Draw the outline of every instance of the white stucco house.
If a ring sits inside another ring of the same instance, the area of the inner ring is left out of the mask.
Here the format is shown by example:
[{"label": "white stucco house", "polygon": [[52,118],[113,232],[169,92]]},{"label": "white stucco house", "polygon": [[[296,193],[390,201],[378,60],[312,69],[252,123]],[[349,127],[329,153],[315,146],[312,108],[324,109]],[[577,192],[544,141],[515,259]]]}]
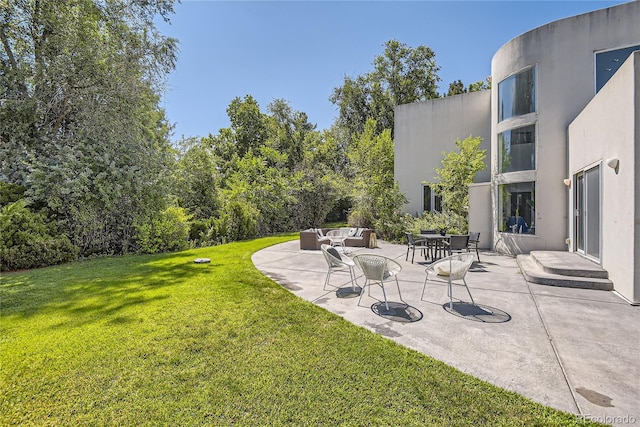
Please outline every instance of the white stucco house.
[{"label": "white stucco house", "polygon": [[401,190],[408,198],[407,212],[417,214],[436,207],[430,190],[422,183],[436,179],[434,169],[441,166],[442,152],[455,150],[455,140],[472,136],[482,136],[487,153],[487,171],[478,173],[470,189],[469,220],[470,230],[482,232],[481,245],[500,252],[518,254],[539,250],[574,252],[600,265],[607,270],[617,292],[630,303],[640,303],[640,0],[552,22],[525,33],[509,41],[494,54],[491,64],[492,89],[399,106],[395,109],[395,174]]}]

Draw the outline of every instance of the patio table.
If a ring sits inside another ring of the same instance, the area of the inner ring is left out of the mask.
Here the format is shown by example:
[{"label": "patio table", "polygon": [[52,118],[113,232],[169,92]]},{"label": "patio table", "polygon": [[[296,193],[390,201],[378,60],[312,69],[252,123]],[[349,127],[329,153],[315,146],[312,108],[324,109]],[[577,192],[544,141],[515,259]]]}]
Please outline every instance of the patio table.
[{"label": "patio table", "polygon": [[[449,234],[441,235],[443,234],[432,234],[419,234],[419,236],[426,239],[430,242],[435,242],[435,251],[433,252],[432,261],[440,259],[440,256],[438,255],[439,251],[443,249],[443,242],[449,241],[451,235]],[[426,258],[426,251],[425,253],[425,260]]]}]

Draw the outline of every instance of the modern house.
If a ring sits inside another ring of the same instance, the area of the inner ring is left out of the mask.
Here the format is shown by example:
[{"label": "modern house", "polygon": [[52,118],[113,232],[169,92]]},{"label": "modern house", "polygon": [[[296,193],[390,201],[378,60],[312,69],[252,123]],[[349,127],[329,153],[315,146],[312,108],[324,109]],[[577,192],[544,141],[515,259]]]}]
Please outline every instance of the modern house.
[{"label": "modern house", "polygon": [[395,109],[395,170],[400,189],[410,199],[405,211],[414,214],[435,208],[433,196],[424,182],[435,181],[435,169],[441,166],[442,152],[455,150],[455,140],[471,136],[482,136],[487,153],[487,171],[478,173],[470,189],[469,228],[482,233],[481,245],[503,253],[524,254],[540,250],[574,252],[606,269],[616,292],[631,303],[640,303],[640,1],[635,1],[553,22],[520,35],[503,45],[493,56],[491,67],[492,89],[400,106]]}]

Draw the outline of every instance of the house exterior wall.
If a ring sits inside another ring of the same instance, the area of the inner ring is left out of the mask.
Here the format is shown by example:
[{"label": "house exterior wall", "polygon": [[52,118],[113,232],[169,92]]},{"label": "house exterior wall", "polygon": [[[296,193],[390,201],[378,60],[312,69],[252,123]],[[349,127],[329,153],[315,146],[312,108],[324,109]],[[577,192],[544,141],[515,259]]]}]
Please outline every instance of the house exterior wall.
[{"label": "house exterior wall", "polygon": [[[401,192],[406,195],[409,201],[405,208],[406,212],[416,215],[422,214],[422,182],[436,182],[436,169],[442,166],[442,152],[449,152],[456,149],[455,143],[456,139],[464,140],[471,135],[484,138],[480,149],[490,150],[490,90],[485,90],[416,103],[400,105],[395,108],[395,136],[395,155],[394,159],[395,177]],[[476,174],[475,182],[488,182],[490,178],[489,157],[487,157],[487,169]]]},{"label": "house exterior wall", "polygon": [[[640,91],[640,52],[634,52],[616,73],[569,126],[569,172],[572,177],[577,173],[592,165],[600,164],[601,180],[601,232],[600,245],[602,266],[607,270],[617,292],[631,302],[640,303],[640,271]],[[618,172],[607,166],[606,161],[611,158],[619,159]],[[569,209],[573,204],[573,191],[569,190]],[[569,236],[574,236],[574,223],[570,221]]]},{"label": "house exterior wall", "polygon": [[491,225],[492,221],[491,190],[491,182],[476,183],[469,186],[469,202],[468,221],[469,231],[480,233],[480,240],[478,244],[478,248],[485,249],[491,249],[493,246]]},{"label": "house exterior wall", "polygon": [[[508,253],[527,253],[532,250],[567,250],[568,226],[567,190],[562,181],[568,177],[568,155],[567,130],[568,126],[593,97],[595,92],[594,53],[600,51],[640,44],[640,2],[632,2],[557,21],[535,29],[513,39],[498,50],[492,60],[491,121],[491,132],[493,200],[494,212],[499,213],[498,198],[498,184],[535,181],[535,235],[507,233],[498,232],[499,215],[494,215],[493,230],[496,250]],[[536,170],[498,174],[498,133],[524,124],[536,124]],[[498,84],[506,78],[531,66],[535,66],[536,90],[536,112],[498,122]]]}]

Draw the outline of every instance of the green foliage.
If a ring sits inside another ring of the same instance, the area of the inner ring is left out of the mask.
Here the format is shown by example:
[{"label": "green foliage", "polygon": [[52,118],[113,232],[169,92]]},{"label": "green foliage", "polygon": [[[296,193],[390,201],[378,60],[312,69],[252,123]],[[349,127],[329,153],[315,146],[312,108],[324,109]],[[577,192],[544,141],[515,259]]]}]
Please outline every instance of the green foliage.
[{"label": "green foliage", "polygon": [[173,189],[174,195],[178,198],[180,206],[188,210],[193,217],[199,219],[206,219],[217,215],[220,203],[218,191],[220,184],[220,175],[217,169],[219,162],[210,145],[210,141],[206,138],[200,139],[193,138],[182,141],[182,146],[176,163],[175,176],[176,185]]},{"label": "green foliage", "polygon": [[458,215],[466,218],[467,214],[469,195],[468,186],[472,184],[476,173],[486,168],[484,160],[486,156],[486,151],[479,148],[483,138],[470,136],[462,141],[458,139],[455,144],[458,150],[447,153],[443,152],[442,168],[435,169],[439,179],[438,183],[428,183],[434,190],[436,194],[442,197],[442,210],[448,213]]},{"label": "green foliage", "polygon": [[377,126],[375,120],[368,120],[364,130],[351,144],[348,151],[348,157],[354,172],[354,177],[352,187],[352,196],[354,203],[354,209],[349,218],[349,223],[360,227],[374,227],[382,239],[393,240],[401,237],[402,219],[401,208],[407,201],[406,197],[400,193],[397,184],[394,179],[394,144],[388,129],[376,136],[375,130]]},{"label": "green foliage", "polygon": [[491,76],[487,77],[485,81],[480,81],[473,83],[469,84],[468,91],[471,92],[475,92],[484,90],[491,89]]},{"label": "green foliage", "polygon": [[428,47],[421,45],[416,48],[412,48],[395,40],[390,40],[385,43],[384,53],[373,60],[374,70],[355,78],[345,77],[343,85],[335,88],[329,100],[339,108],[338,125],[344,129],[348,140],[363,132],[368,118],[376,121],[376,134],[388,128],[393,136],[394,120],[394,109],[397,105],[437,98],[437,83],[440,79],[437,74],[440,68],[435,61],[435,53]]},{"label": "green foliage", "polygon": [[49,266],[74,260],[77,256],[77,251],[68,238],[59,233],[54,222],[49,221],[43,213],[35,213],[28,210],[25,199],[21,199],[0,208],[0,270],[4,271]]},{"label": "green foliage", "polygon": [[7,205],[7,204],[15,202],[24,197],[24,193],[26,188],[20,185],[7,183],[0,181],[0,207]]},{"label": "green foliage", "polygon": [[190,231],[189,221],[190,217],[182,207],[171,206],[146,221],[142,221],[135,224],[136,234],[136,242],[140,253],[150,253],[171,252],[185,249],[188,245],[189,229]]},{"label": "green foliage", "polygon": [[461,80],[458,80],[451,83],[450,82],[448,93],[447,91],[447,96],[451,96],[466,93],[467,91],[464,87],[464,85]]},{"label": "green foliage", "polygon": [[0,174],[11,183],[25,186],[28,199],[46,206],[61,227],[83,254],[128,252],[133,243],[133,224],[137,219],[162,210],[165,206],[171,157],[168,137],[170,129],[159,103],[163,76],[174,67],[177,41],[161,36],[155,29],[155,15],[165,18],[172,12],[173,2],[169,0],[60,1],[54,0],[29,1],[7,0],[0,3],[0,23],[2,43],[0,50],[0,159]]},{"label": "green foliage", "polygon": [[248,202],[240,200],[235,200],[227,203],[224,208],[220,217],[214,220],[207,236],[207,241],[214,241],[218,243],[223,243],[242,240],[257,237],[257,225],[259,217],[259,211]]},{"label": "green foliage", "polygon": [[435,230],[439,232],[444,231],[450,234],[468,234],[468,226],[466,217],[462,215],[452,212],[440,212],[434,211],[432,212],[424,212],[420,217],[412,218],[407,229],[417,233],[421,230]]}]

